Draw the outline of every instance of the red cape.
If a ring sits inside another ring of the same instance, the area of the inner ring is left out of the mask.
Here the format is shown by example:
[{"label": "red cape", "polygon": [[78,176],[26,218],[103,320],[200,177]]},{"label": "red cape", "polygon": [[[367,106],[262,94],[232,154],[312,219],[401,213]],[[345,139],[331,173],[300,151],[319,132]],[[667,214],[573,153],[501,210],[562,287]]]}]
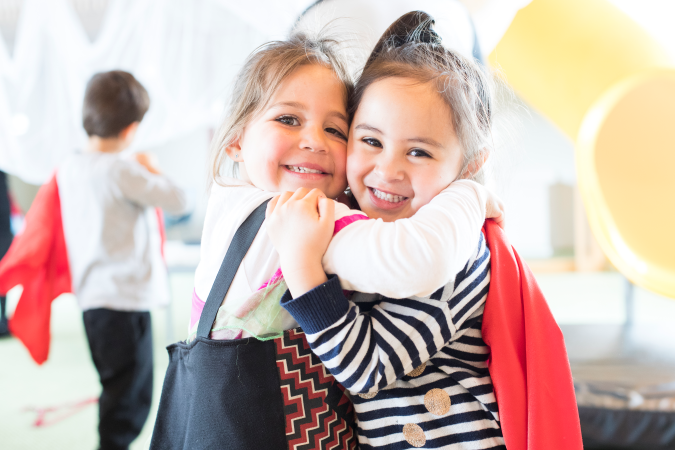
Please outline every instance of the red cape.
[{"label": "red cape", "polygon": [[24,343],[36,363],[41,364],[47,359],[49,353],[51,302],[61,294],[72,291],[72,286],[61,217],[60,199],[55,175],[48,183],[42,186],[25,218],[25,227],[23,233],[15,237],[7,253],[0,263],[0,293],[4,295],[12,288],[19,284],[23,286],[23,291],[13,316],[9,323],[10,332]]},{"label": "red cape", "polygon": [[523,262],[509,243],[503,230],[489,219],[483,229],[491,255],[491,280],[484,313],[482,331],[484,341],[490,347],[489,370],[495,390],[503,435],[508,450],[583,450],[579,418],[571,372],[562,334],[529,267]]},{"label": "red cape", "polygon": [[[15,286],[22,285],[23,291],[13,316],[9,321],[10,332],[24,344],[37,364],[43,364],[48,358],[50,343],[50,330],[51,304],[60,294],[72,292],[72,284],[63,227],[58,187],[55,174],[51,180],[40,188],[25,218],[25,227],[22,233],[15,237],[8,251],[0,263],[0,294],[4,295]],[[165,237],[162,212],[156,208],[163,256]]]}]

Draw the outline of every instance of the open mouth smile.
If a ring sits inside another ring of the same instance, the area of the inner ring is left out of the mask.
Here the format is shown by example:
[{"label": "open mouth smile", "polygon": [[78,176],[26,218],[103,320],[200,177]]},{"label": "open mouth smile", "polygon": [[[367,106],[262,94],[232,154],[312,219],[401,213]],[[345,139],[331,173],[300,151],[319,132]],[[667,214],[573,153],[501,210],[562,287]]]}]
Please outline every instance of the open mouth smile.
[{"label": "open mouth smile", "polygon": [[391,204],[390,206],[398,206],[398,204],[402,203],[409,198],[404,196],[388,193],[377,189],[376,188],[368,187],[369,191],[370,191],[372,196],[381,201]]},{"label": "open mouth smile", "polygon": [[288,171],[296,173],[320,174],[325,174],[325,172],[321,171],[321,170],[298,166],[286,165],[285,167]]}]

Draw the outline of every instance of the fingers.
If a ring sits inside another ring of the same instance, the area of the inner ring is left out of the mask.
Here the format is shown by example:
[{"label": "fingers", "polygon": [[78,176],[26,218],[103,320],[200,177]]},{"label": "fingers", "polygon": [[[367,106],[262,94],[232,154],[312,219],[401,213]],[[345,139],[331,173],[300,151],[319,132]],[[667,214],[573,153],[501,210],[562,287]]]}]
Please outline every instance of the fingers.
[{"label": "fingers", "polygon": [[503,229],[505,229],[506,221],[505,216],[505,212],[504,214],[503,210],[496,221],[499,227]]},{"label": "fingers", "polygon": [[335,207],[334,202],[324,196],[324,197],[319,198],[318,203],[319,220],[323,223],[327,222],[334,223]]},{"label": "fingers", "polygon": [[267,204],[266,211],[266,218],[269,218],[270,216],[274,211],[278,201],[279,201],[280,195],[276,195],[278,196],[273,197],[271,201]]},{"label": "fingers", "polygon": [[298,200],[303,198],[310,192],[308,188],[300,187],[294,192],[290,198],[294,200]]},{"label": "fingers", "polygon": [[290,200],[294,194],[295,193],[286,191],[282,193],[278,196],[278,200],[276,204],[275,203],[276,207],[281,207]]}]

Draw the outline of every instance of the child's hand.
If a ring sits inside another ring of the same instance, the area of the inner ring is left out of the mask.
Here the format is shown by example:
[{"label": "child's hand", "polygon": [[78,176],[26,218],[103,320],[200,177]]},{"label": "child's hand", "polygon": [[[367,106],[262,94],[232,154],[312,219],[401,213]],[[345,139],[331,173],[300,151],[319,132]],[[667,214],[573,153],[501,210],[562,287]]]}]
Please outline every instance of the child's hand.
[{"label": "child's hand", "polygon": [[500,198],[490,191],[491,190],[486,189],[487,194],[486,209],[486,219],[493,219],[497,223],[500,228],[504,229],[505,225],[505,212],[503,203]]},{"label": "child's hand", "polygon": [[267,206],[266,225],[267,232],[280,256],[282,273],[292,294],[295,298],[327,281],[322,265],[322,258],[331,240],[334,228],[334,204],[318,189],[309,190],[305,188],[299,188],[295,193],[285,192],[271,200]]},{"label": "child's hand", "polygon": [[158,167],[158,160],[155,154],[149,153],[140,152],[133,155],[137,162],[145,167],[150,173],[157,174],[162,174]]}]

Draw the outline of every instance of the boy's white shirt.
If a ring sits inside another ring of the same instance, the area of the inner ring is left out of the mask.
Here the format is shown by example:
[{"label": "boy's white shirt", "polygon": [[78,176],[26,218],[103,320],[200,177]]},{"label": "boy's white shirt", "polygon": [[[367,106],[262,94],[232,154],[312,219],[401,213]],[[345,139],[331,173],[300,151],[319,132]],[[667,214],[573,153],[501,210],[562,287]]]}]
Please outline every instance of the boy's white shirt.
[{"label": "boy's white shirt", "polygon": [[161,252],[161,241],[157,214],[153,207],[160,207],[171,213],[183,213],[187,207],[184,191],[165,176],[153,174],[127,155],[83,152],[71,154],[63,162],[56,174],[59,192],[63,225],[74,292],[82,309],[105,308],[124,311],[146,311],[169,303],[167,270]]},{"label": "boy's white shirt", "polygon": [[[386,223],[381,220],[359,220],[348,225],[334,236],[323,259],[324,270],[338,275],[344,289],[368,293],[378,293],[393,298],[404,298],[412,296],[427,296],[446,284],[462,269],[475,249],[485,215],[487,194],[482,186],[472,181],[463,180],[455,182],[418,211],[413,217]],[[278,193],[264,191],[244,181],[233,178],[227,178],[222,181],[225,186],[214,184],[210,194],[202,236],[200,261],[195,274],[195,292],[201,301],[206,301],[225,254],[237,229],[256,207]],[[280,265],[279,257],[267,233],[263,223],[232,282],[224,302],[243,302],[273,276]],[[336,212],[335,219],[361,213],[335,201]],[[285,330],[298,326],[290,315],[283,309]]]}]

